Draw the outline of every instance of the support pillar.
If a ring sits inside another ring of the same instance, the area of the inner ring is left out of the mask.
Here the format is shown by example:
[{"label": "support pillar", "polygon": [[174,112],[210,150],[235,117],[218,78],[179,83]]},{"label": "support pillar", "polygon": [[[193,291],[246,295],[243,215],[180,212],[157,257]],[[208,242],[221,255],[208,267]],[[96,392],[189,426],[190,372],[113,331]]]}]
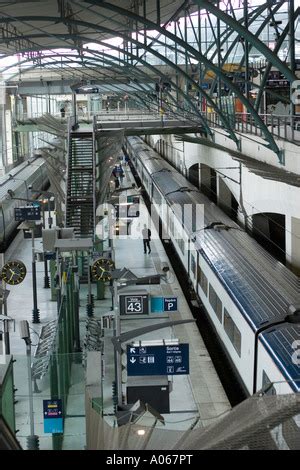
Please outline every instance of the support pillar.
[{"label": "support pillar", "polygon": [[57,296],[55,284],[56,268],[56,264],[55,260],[50,260],[50,268],[51,286],[51,301],[55,301],[57,300]]},{"label": "support pillar", "polygon": [[98,281],[97,284],[97,300],[101,300],[105,299],[105,285],[103,281]]}]

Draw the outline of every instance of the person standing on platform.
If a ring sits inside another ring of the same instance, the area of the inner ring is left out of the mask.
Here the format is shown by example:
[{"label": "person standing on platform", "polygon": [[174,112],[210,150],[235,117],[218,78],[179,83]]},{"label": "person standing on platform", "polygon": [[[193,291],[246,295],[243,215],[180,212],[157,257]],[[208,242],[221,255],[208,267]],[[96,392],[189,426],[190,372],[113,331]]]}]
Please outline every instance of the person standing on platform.
[{"label": "person standing on platform", "polygon": [[122,170],[120,173],[120,183],[122,187],[123,184],[123,180],[125,175],[123,169]]},{"label": "person standing on platform", "polygon": [[142,231],[144,250],[144,252],[145,254],[148,247],[148,252],[150,255],[151,251],[150,243],[151,239],[151,230],[148,228],[147,227],[145,223]]},{"label": "person standing on platform", "polygon": [[119,178],[116,176],[115,177],[115,181],[114,179],[115,183],[115,189],[118,189],[120,186]]}]

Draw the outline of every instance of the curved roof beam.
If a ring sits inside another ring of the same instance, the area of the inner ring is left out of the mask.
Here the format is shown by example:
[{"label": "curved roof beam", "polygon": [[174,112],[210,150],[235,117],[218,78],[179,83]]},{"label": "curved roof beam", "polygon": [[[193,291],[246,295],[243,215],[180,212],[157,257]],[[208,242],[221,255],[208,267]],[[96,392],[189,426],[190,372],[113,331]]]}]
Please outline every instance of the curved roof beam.
[{"label": "curved roof beam", "polygon": [[[257,113],[237,87],[232,84],[231,80],[204,56],[187,43],[160,27],[148,20],[138,17],[140,21],[144,21],[146,25],[153,29],[160,30],[163,34],[179,44],[184,48],[188,49],[193,56],[199,60],[204,62],[219,75],[222,76],[222,80],[226,83],[247,107],[255,122],[260,126],[271,149],[277,154],[281,153],[273,137]],[[130,38],[131,42],[147,50],[154,55],[167,64],[186,79],[188,83],[192,84],[206,100],[219,116],[230,137],[234,140],[239,149],[240,142],[232,128],[231,124],[227,117],[207,93],[186,73],[172,62],[162,55],[135,39]],[[23,17],[4,18],[5,22],[22,21],[26,21],[30,19],[32,21],[52,21],[56,23],[62,22],[60,18],[39,16],[33,17]],[[115,34],[114,30],[85,22],[71,19],[64,19],[64,23],[73,23],[79,26],[89,27],[97,31],[103,31],[110,34]],[[133,15],[134,19],[137,15],[118,7],[112,6],[114,11],[117,10],[120,14],[120,9],[127,16]],[[22,37],[30,39],[47,36],[47,34],[30,34]],[[70,38],[71,34],[56,34],[55,37],[61,37]],[[127,35],[119,33],[119,37],[128,39]],[[89,38],[87,42],[98,42]],[[3,42],[10,41],[6,37]],[[78,39],[82,39],[82,36],[77,35]],[[106,3],[102,6],[106,8],[108,4]],[[123,52],[128,55],[128,51]],[[213,133],[209,129],[209,134]],[[203,116],[201,120],[203,124]]]},{"label": "curved roof beam", "polygon": [[[222,65],[224,65],[227,59],[231,53],[234,48],[240,40],[240,36],[236,35],[235,39],[232,42],[222,59]],[[268,3],[261,6],[254,11],[255,15],[251,16],[249,15],[248,21],[248,25],[252,24],[262,12],[268,8]],[[265,19],[255,33],[255,36],[259,37],[259,35],[263,30],[265,26],[269,23],[270,19],[271,18],[267,17]],[[285,2],[285,0],[282,0],[274,5],[273,13],[277,11]],[[245,59],[245,51],[240,62],[241,67]],[[227,37],[235,33],[232,28],[228,27],[226,31],[229,30],[233,31],[227,36]],[[212,83],[211,91],[214,87],[216,83],[216,77]],[[212,58],[216,56],[218,52],[216,49],[212,57]],[[243,22],[244,18],[238,21]],[[252,47],[250,44],[249,51],[250,51]],[[224,42],[220,43],[223,44]]]},{"label": "curved roof beam", "polygon": [[[263,4],[250,14],[249,15],[249,24],[250,24],[256,20],[259,15],[267,8],[267,4]],[[221,32],[221,36],[223,36],[221,43],[220,41],[221,46],[225,44],[228,39],[234,34],[234,31],[229,26],[225,31]],[[206,50],[205,53],[207,54],[213,49],[215,49],[213,53],[212,52],[211,61],[218,53],[218,51],[215,44],[211,44]],[[236,44],[238,40],[238,36],[237,36],[229,47],[224,57],[228,57],[229,53],[231,53]],[[243,22],[243,18],[242,19],[238,20],[241,24]],[[203,77],[207,69],[205,66]],[[281,0],[282,4],[285,0]]]},{"label": "curved roof beam", "polygon": [[[227,117],[207,93],[186,73],[178,66],[161,54],[142,44],[142,47],[148,50],[151,54],[155,56],[175,70],[175,72],[182,76],[199,91],[219,116],[225,128],[228,132],[230,138],[235,141],[238,148],[239,144],[239,140],[232,129],[231,124]],[[210,127],[206,119],[199,111],[193,103],[188,95],[183,92],[173,81],[173,85],[183,97],[196,111],[199,118],[209,135],[213,135]],[[147,67],[153,67],[139,57],[132,54],[127,51],[122,51],[125,55],[130,56]],[[28,36],[30,38],[47,37],[47,34],[32,34]],[[93,40],[92,42],[103,45],[107,48],[107,42]],[[56,34],[56,37],[70,38],[70,34]],[[154,68],[156,72],[161,78],[165,79],[165,75]],[[78,39],[86,40],[87,42],[91,42],[90,38],[86,38],[82,36],[78,36]],[[111,45],[110,44],[109,48],[119,51],[120,49]],[[140,45],[139,41],[132,39],[130,40],[137,45]],[[119,33],[120,38],[126,36]],[[3,42],[10,41],[6,37]],[[104,28],[106,32],[111,31],[106,28]],[[22,37],[28,38],[27,35]]]},{"label": "curved roof beam", "polygon": [[[119,13],[145,25],[151,29],[156,30],[188,50],[195,58],[207,65],[209,69],[213,70],[241,101],[245,106],[255,122],[260,128],[268,143],[266,146],[276,153],[281,163],[282,159],[282,152],[278,147],[273,136],[257,112],[249,101],[224,73],[201,53],[178,37],[156,24],[136,14],[111,4],[107,2],[101,3],[101,7]],[[218,13],[220,18],[231,27],[236,27],[237,32],[244,36],[276,66],[281,70],[283,74],[293,80],[297,79],[289,68],[267,48],[264,44],[237,21],[233,19],[207,1],[203,0],[194,0],[198,5],[210,11],[210,6],[213,14]],[[99,0],[85,0],[88,3],[99,5]],[[224,114],[221,110],[217,113],[223,121]],[[235,136],[234,139],[239,149],[239,142]],[[132,37],[131,42],[137,43]],[[203,94],[203,89],[199,91]]]},{"label": "curved roof beam", "polygon": [[[134,82],[126,84],[127,88],[132,88],[132,91],[126,89],[126,91],[119,85],[124,84],[117,80],[117,83],[110,84],[110,87],[120,93],[126,93],[141,101],[145,105],[150,109],[151,101],[148,102],[139,95],[141,94],[134,94],[138,92],[149,93],[154,91],[150,88],[145,88],[143,84]],[[84,61],[85,68],[94,72],[95,68],[87,66],[87,64],[92,66],[95,65],[99,67],[100,61],[102,65],[102,63],[104,62],[91,57],[91,61]],[[47,64],[48,66],[63,65],[69,65],[72,61],[65,61],[57,60]],[[40,64],[34,64],[32,67],[28,67],[27,71],[36,70],[34,69],[40,68]],[[102,69],[102,79],[111,78],[108,74],[104,74]],[[97,81],[97,76],[93,75],[90,75],[89,78],[94,81]],[[10,77],[13,78],[19,74],[17,71],[16,73]],[[119,68],[113,70],[120,71],[120,65]],[[101,86],[105,89],[107,87],[104,85]],[[147,76],[148,80],[151,78]],[[74,62],[77,64],[79,62]]]},{"label": "curved roof beam", "polygon": [[[207,121],[202,115],[193,103],[188,95],[185,94],[173,83],[174,88],[177,89],[179,94],[183,96],[184,100],[188,102],[191,106],[196,111],[199,118],[206,130],[209,135],[213,136],[212,132],[209,125],[208,126]],[[15,21],[19,21],[28,26],[31,27],[33,26],[27,20],[35,21],[40,19],[41,17],[34,16],[26,17],[20,17],[16,18],[15,16],[7,15],[3,19],[6,23],[10,23]],[[55,37],[53,38],[63,37],[67,42],[70,38],[72,42],[72,49],[74,49],[73,45],[74,39],[71,33],[67,34],[59,34],[45,33],[42,28],[36,28],[42,33],[33,35],[30,37]],[[227,119],[224,115],[223,122],[225,127],[228,131],[231,138],[238,144],[238,139],[236,138],[234,133],[231,129],[229,122],[226,124]],[[148,46],[143,45],[142,47],[158,57],[160,60],[165,61],[165,57],[161,55],[154,51]],[[107,28],[100,28],[100,31],[104,31],[108,32],[111,36],[115,36],[115,30],[111,30]],[[71,22],[65,20],[61,21],[55,17],[54,20],[55,24],[62,22],[63,24],[67,24]],[[217,107],[211,99],[211,107],[216,108],[216,113],[220,114]],[[107,47],[107,44],[101,41],[97,41],[93,40],[92,42],[101,44]],[[128,35],[124,34],[118,34],[128,41]],[[88,26],[85,22],[85,26],[89,28],[93,26],[95,30],[95,25],[88,23]],[[156,42],[166,47],[166,44],[156,40]],[[177,68],[177,73],[182,74],[181,68]],[[10,38],[5,38],[2,42],[9,42]],[[138,45],[141,44],[137,41],[133,41],[132,39],[130,40]],[[91,38],[85,38],[87,42],[91,42]],[[41,47],[37,43],[37,48],[40,52]],[[170,66],[174,68],[174,63],[169,62]],[[76,38],[81,40],[81,38],[77,33]],[[206,98],[208,102],[210,99],[208,94]],[[119,52],[121,50],[118,48],[113,48]],[[79,23],[73,19],[72,23]],[[31,51],[35,50],[35,47],[30,49]],[[122,27],[125,25],[117,23]],[[45,46],[44,49],[48,50],[48,47]],[[103,16],[98,13],[96,14],[99,16]],[[22,39],[26,38],[23,34]],[[165,76],[158,74],[163,78]],[[45,19],[49,20],[50,16]],[[128,55],[128,51],[126,51],[126,55]],[[144,65],[148,65],[145,61]],[[83,22],[80,22],[82,26]],[[138,62],[141,62],[140,58]],[[187,77],[188,81],[189,79],[188,75]],[[197,86],[196,82],[194,86]],[[34,43],[31,41],[32,45]],[[105,17],[103,18],[110,19]]]},{"label": "curved roof beam", "polygon": [[[214,70],[227,85],[241,100],[246,106],[256,123],[261,127],[266,139],[269,143],[269,147],[277,153],[279,153],[279,150],[271,134],[247,99],[243,95],[222,72],[207,59],[188,44],[178,38],[171,33],[161,28],[156,24],[149,21],[128,11],[110,4],[101,2],[101,7],[112,9],[115,11],[121,12],[124,16],[128,16],[137,21],[145,24],[146,26],[159,31],[163,34],[187,49],[194,57],[208,65],[210,69]],[[249,33],[251,37],[246,38],[260,50],[263,49],[268,51],[267,57],[286,75],[291,76],[291,71],[262,43],[254,36]],[[90,27],[95,30],[109,32],[106,28],[101,28],[86,22],[68,19],[69,22],[79,25],[79,26]],[[233,20],[233,24],[238,25],[237,30],[246,35],[249,36],[247,31],[235,20]],[[232,18],[228,18],[228,15],[227,15],[217,9],[217,12],[221,15],[222,21],[225,15],[225,22],[232,24]],[[205,8],[207,5],[209,11],[213,7],[209,2],[202,2],[198,3]],[[36,17],[30,19],[44,19],[48,21],[54,19],[47,17]],[[99,2],[88,0],[88,3],[98,4]],[[131,38],[131,42],[138,44],[140,43]],[[145,44],[141,44],[141,48],[145,48]],[[153,54],[155,51],[149,51]],[[129,39],[127,35],[125,39]],[[91,42],[90,37],[88,42]],[[220,112],[216,111],[221,116]]]},{"label": "curved roof beam", "polygon": [[[150,109],[152,101],[147,102],[147,100],[143,99],[139,94],[135,94],[135,92],[140,92],[149,93],[153,92],[153,88],[145,88],[145,84],[138,83],[134,81],[126,84],[127,88],[131,88],[134,90],[131,92],[126,90],[126,93],[141,101],[145,105]],[[95,73],[95,68],[86,66],[87,62],[90,66],[96,65],[98,68],[100,63],[103,64],[103,59],[92,56],[84,59],[84,66]],[[122,66],[116,64],[106,59],[105,63],[114,66],[108,70],[113,70],[118,72],[118,73],[122,70]],[[74,63],[71,61],[67,61],[55,60],[46,64],[48,66]],[[141,79],[145,79],[154,83],[153,77],[151,77],[146,74],[138,73],[140,74],[135,74]],[[113,82],[110,86],[120,92],[124,94],[125,90],[117,84]],[[26,71],[36,70],[34,69],[40,68],[40,64],[35,64],[30,67],[28,67]],[[111,78],[110,76],[104,73],[102,67],[100,78]],[[72,54],[64,54],[64,58],[77,58]],[[27,62],[31,62],[30,58],[17,63],[21,65]],[[97,76],[92,75],[88,77],[94,81],[97,81]],[[6,70],[15,67],[16,64],[12,64],[4,69]],[[57,60],[57,55],[47,55],[47,58],[56,58]],[[9,78],[11,79],[19,75],[18,71]],[[174,103],[177,103],[171,95],[170,98],[173,98]],[[78,64],[78,61],[74,61],[75,64]],[[104,89],[105,89],[105,85],[102,85]]]},{"label": "curved roof beam", "polygon": [[291,81],[296,80],[295,74],[289,69],[287,65],[283,62],[261,41],[253,34],[236,20],[228,15],[223,11],[218,8],[207,0],[194,0],[194,2],[214,15],[225,23],[235,31],[241,36],[243,37],[262,53],[262,55],[268,59],[271,63],[281,71],[286,78]]},{"label": "curved roof beam", "polygon": [[[211,135],[211,130],[204,118],[200,113],[198,109],[195,105],[191,100],[189,96],[184,93],[176,84],[176,83],[171,80],[169,80],[171,84],[178,92],[182,98],[186,100],[195,111],[195,115],[202,123],[206,131]],[[139,57],[127,51],[127,55],[133,59],[136,60],[159,76],[163,79],[165,78],[165,75],[154,66],[149,64],[145,61]],[[115,60],[117,58],[108,54],[97,51],[93,51],[90,49],[88,49],[88,53],[92,52],[97,55],[101,55],[102,59],[103,55],[111,58]],[[110,46],[110,48],[119,52],[119,48],[115,46]],[[93,41],[101,45],[107,45],[101,41]],[[128,68],[130,64],[120,59],[120,61],[124,63]],[[173,96],[169,95],[173,102],[177,103],[176,102]],[[136,67],[130,66],[135,74]],[[159,59],[164,57],[157,53]],[[87,38],[81,37],[79,38],[84,40]],[[120,68],[121,71],[124,72],[124,69]],[[148,75],[145,76],[149,79]]]},{"label": "curved roof beam", "polygon": [[[213,14],[225,23],[240,35],[244,37],[254,46],[275,66],[283,73],[286,78],[292,81],[296,79],[295,75],[291,71],[268,47],[247,29],[234,19],[218,8],[209,1],[205,0],[194,0],[194,3]],[[161,32],[162,34],[185,47],[195,56],[195,53],[199,58],[199,52],[187,43],[185,42],[157,24],[125,9],[101,0],[85,0],[86,2],[102,8],[117,12],[147,26],[151,29]]]},{"label": "curved roof beam", "polygon": [[[256,99],[254,105],[255,109],[259,109],[260,104],[263,96],[263,93],[272,65],[271,63],[268,63],[264,72]],[[288,23],[282,32],[278,40],[274,49],[274,53],[278,53],[282,44],[289,32],[290,25]],[[299,16],[300,12],[300,7],[298,7],[295,11],[295,17]]]}]

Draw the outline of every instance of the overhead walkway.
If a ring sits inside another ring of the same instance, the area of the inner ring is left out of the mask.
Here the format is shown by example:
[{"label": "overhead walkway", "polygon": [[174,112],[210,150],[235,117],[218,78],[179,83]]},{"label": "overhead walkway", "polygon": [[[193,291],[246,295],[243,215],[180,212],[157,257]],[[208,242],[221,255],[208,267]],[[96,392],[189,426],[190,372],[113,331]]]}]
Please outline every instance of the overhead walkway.
[{"label": "overhead walkway", "polygon": [[[188,119],[174,119],[151,114],[147,115],[141,113],[140,115],[132,114],[125,115],[113,113],[109,115],[104,114],[95,116],[98,128],[104,130],[124,130],[124,135],[128,136],[137,135],[145,135],[161,133],[161,134],[188,133],[196,133],[203,132],[202,126],[195,121],[194,122]],[[56,134],[56,126],[59,126],[60,120],[53,117],[53,121],[42,116],[34,118],[18,120],[15,125],[14,131],[19,132],[32,132],[41,130]],[[77,119],[82,130],[90,128],[93,121],[93,115],[88,116],[82,116]],[[62,123],[65,128],[66,119],[63,119]]]}]

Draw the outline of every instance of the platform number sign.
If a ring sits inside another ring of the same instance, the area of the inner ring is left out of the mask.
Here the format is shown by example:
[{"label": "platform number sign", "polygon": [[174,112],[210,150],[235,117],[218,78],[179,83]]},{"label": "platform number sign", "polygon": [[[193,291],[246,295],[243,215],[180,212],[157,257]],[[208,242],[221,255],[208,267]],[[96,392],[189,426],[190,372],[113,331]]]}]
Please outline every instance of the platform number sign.
[{"label": "platform number sign", "polygon": [[148,314],[149,312],[148,299],[148,295],[139,295],[120,295],[120,315],[141,315]]},{"label": "platform number sign", "polygon": [[143,303],[142,296],[134,296],[136,297],[129,296],[131,297],[126,297],[125,301],[126,305],[126,313],[128,314],[132,314],[136,313],[139,314],[143,313]]}]

